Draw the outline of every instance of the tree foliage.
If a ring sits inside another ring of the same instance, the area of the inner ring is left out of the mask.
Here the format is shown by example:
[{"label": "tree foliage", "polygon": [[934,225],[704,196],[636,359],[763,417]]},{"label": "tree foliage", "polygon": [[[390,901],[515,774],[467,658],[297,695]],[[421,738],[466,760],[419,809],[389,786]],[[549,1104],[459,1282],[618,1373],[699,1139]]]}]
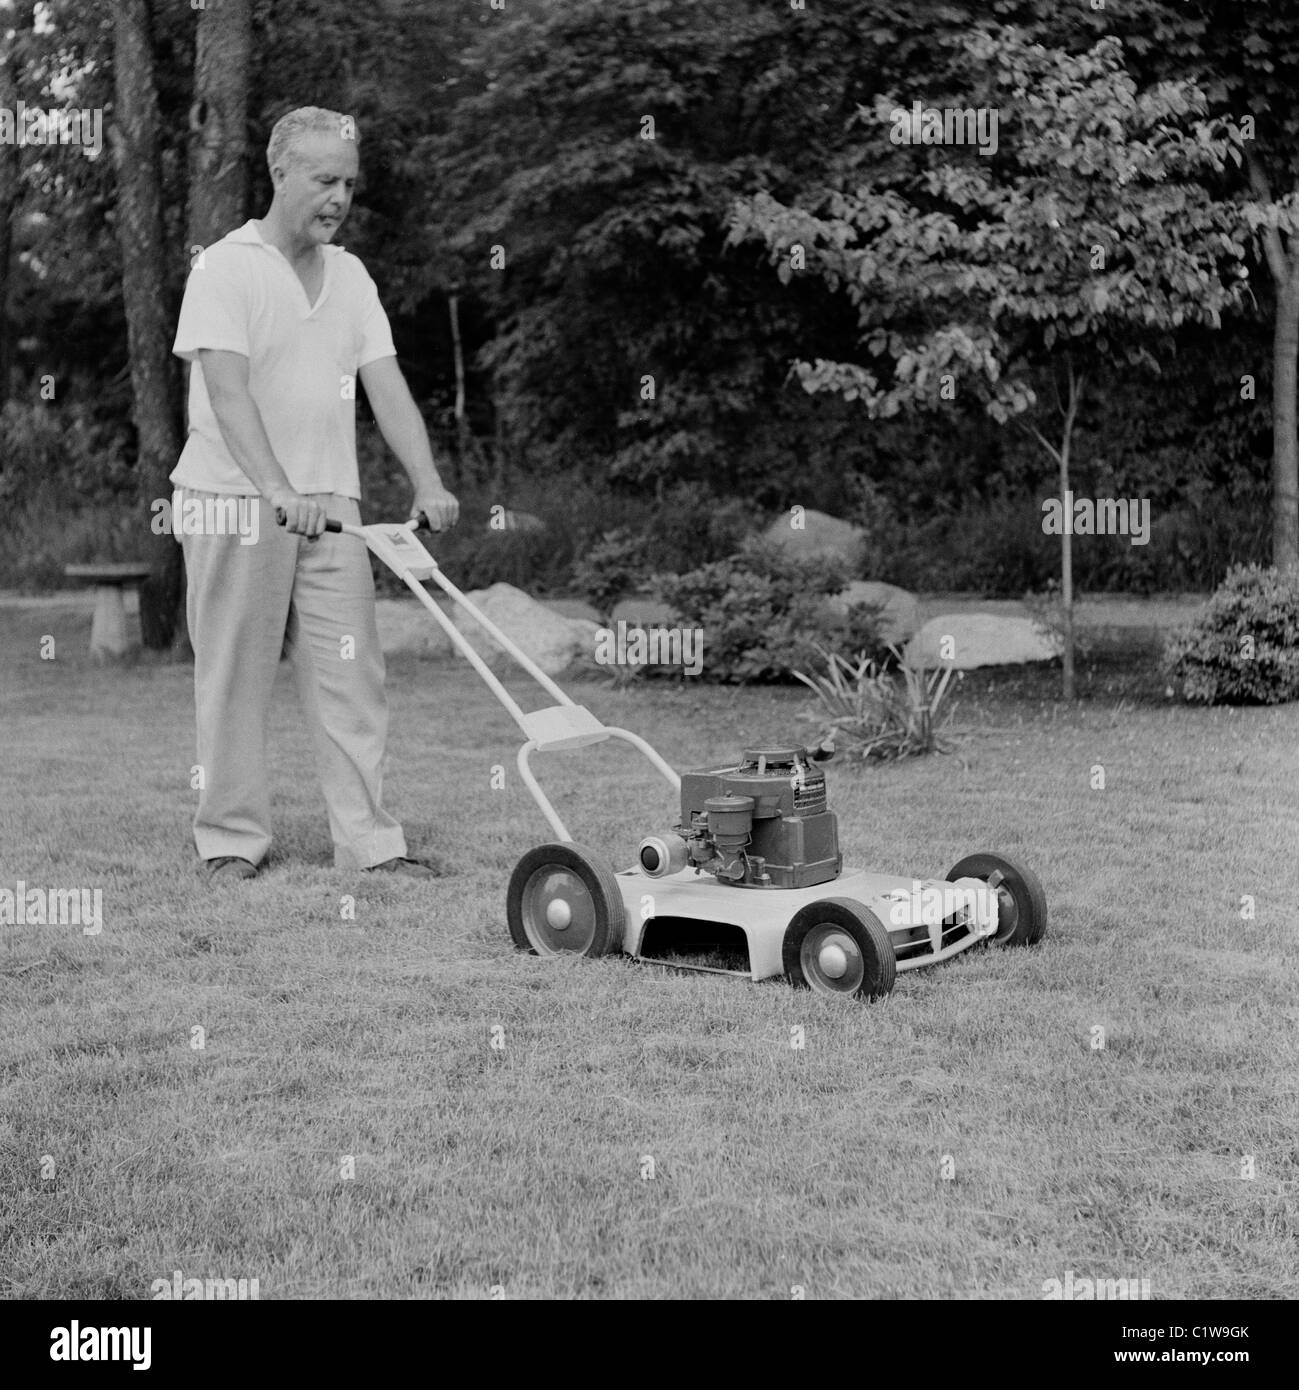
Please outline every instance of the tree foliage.
[{"label": "tree foliage", "polygon": [[481,43],[482,88],[459,105],[453,129],[425,146],[438,172],[427,289],[463,281],[473,287],[496,327],[482,358],[512,438],[533,467],[583,466],[644,487],[670,478],[707,478],[720,487],[770,492],[782,485],[808,414],[782,392],[785,359],[808,340],[809,329],[849,331],[850,321],[816,285],[808,284],[795,296],[777,294],[753,266],[726,254],[726,212],[735,197],[766,187],[789,193],[828,176],[845,147],[844,123],[857,92],[889,67],[952,62],[960,31],[959,7],[932,5],[921,23],[902,23],[890,5],[826,3],[801,13],[747,0],[706,0],[688,7],[664,0],[586,0],[584,4],[522,4]]},{"label": "tree foliage", "polygon": [[[1077,55],[1114,32],[1139,89],[1191,78],[1217,113],[1257,119],[1250,154],[1272,192],[1257,197],[1234,166],[1205,185],[1212,197],[1266,203],[1295,186],[1295,20],[1263,4],[1192,0],[1129,0],[1101,11],[1042,0],[921,1],[901,11],[882,0],[818,0],[802,11],[768,0],[512,0],[503,11],[484,0],[305,0],[290,7],[254,0],[247,157],[252,211],[270,197],[263,152],[272,122],[288,107],[309,102],[353,110],[362,128],[362,182],[344,241],[367,260],[392,315],[402,361],[436,426],[448,421],[455,383],[447,301],[455,292],[469,361],[468,417],[512,469],[490,485],[575,477],[635,497],[671,496],[680,482],[757,507],[800,502],[845,514],[875,487],[900,545],[969,499],[1022,490],[1034,478],[1033,441],[1000,429],[982,409],[869,415],[839,395],[809,395],[787,379],[790,360],[848,362],[884,370],[892,359],[860,352],[857,309],[820,276],[794,272],[783,286],[751,245],[727,243],[731,206],[765,192],[781,205],[825,215],[831,193],[890,188],[928,214],[973,217],[958,188],[929,192],[907,183],[931,152],[864,140],[853,114],[876,93],[937,106],[970,99],[970,36],[981,26],[1015,23],[1037,42]],[[21,438],[43,376],[59,380],[59,412],[106,460],[100,480],[64,492],[99,504],[134,491],[120,480],[136,460],[117,236],[120,197],[110,157],[18,150],[8,291],[15,408],[5,438]],[[1125,365],[1091,364],[1077,418],[1079,476],[1124,480],[1201,511],[1230,492],[1245,509],[1266,486],[1267,390],[1289,367],[1266,343],[1273,312],[1285,304],[1261,247],[1252,242],[1243,261],[1262,313],[1228,320],[1219,334],[1185,322],[1154,348],[1167,374],[1156,389]],[[165,251],[152,270],[163,298],[177,297],[190,261],[185,225],[197,13],[187,6],[150,3]],[[15,81],[27,100],[97,106],[114,120],[110,8],[47,0],[39,26],[14,49]],[[1049,396],[1044,323],[1003,374]],[[917,336],[933,308],[914,296],[889,332]],[[1253,373],[1263,405],[1233,401],[1217,385]],[[1260,227],[1291,257],[1288,229]]]}]

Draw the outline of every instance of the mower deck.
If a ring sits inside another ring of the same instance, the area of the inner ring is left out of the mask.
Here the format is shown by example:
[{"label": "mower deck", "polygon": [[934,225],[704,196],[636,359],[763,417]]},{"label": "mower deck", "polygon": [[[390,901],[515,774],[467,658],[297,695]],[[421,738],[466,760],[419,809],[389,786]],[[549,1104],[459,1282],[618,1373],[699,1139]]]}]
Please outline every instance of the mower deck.
[{"label": "mower deck", "polygon": [[750,970],[736,972],[672,961],[673,967],[739,975],[756,981],[784,974],[783,943],[790,921],[801,908],[825,899],[848,898],[873,911],[888,931],[897,955],[897,971],[936,964],[973,946],[997,933],[997,898],[980,879],[965,878],[952,883],[939,880],[920,880],[848,869],[829,882],[801,889],[764,889],[732,887],[688,868],[668,876],[652,878],[633,868],[615,874],[625,909],[624,953],[649,964],[665,963],[640,951],[651,921],[676,920],[724,925],[742,930],[747,942]]}]

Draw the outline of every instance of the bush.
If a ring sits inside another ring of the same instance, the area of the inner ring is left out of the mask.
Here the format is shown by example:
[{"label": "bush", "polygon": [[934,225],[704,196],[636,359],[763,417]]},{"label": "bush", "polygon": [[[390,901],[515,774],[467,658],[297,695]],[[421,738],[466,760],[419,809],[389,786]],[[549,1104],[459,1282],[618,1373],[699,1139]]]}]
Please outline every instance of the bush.
[{"label": "bush", "polygon": [[73,498],[85,505],[134,500],[135,476],[127,458],[125,431],[96,419],[92,405],[75,399],[61,402],[10,400],[0,412],[0,502],[8,507],[36,500],[63,501]]},{"label": "bush", "polygon": [[[865,577],[884,580],[920,593],[977,592],[987,597],[1014,598],[1059,582],[1060,537],[1043,533],[1041,502],[1054,492],[1046,479],[1033,491],[1000,490],[955,501],[942,497],[895,496],[871,480],[856,481],[847,518],[866,529],[870,539]],[[1256,562],[1267,554],[1270,520],[1266,498],[1217,492],[1197,506],[1152,500],[1149,544],[1135,546],[1124,536],[1074,537],[1073,563],[1075,592],[1144,594],[1207,591],[1232,564]],[[1077,496],[1110,495],[1105,489],[1080,479],[1074,486]]]},{"label": "bush", "polygon": [[1203,610],[1187,626],[1171,635],[1164,654],[1167,666],[1188,700],[1232,704],[1275,704],[1299,698],[1299,574],[1283,573],[1274,568],[1239,565],[1230,570]]},{"label": "bush", "polygon": [[[424,541],[450,580],[463,590],[478,590],[503,581],[536,596],[565,592],[571,586],[574,558],[589,541],[589,515],[607,524],[608,511],[584,491],[521,485],[506,487],[470,480],[460,481],[449,466],[449,451],[434,451],[444,480],[460,502],[460,522],[454,529]],[[367,522],[405,519],[412,497],[409,480],[371,425],[357,430],[363,494],[362,517]],[[495,529],[490,523],[496,506],[534,514],[544,523],[545,530]],[[405,586],[376,559],[372,565],[380,594],[404,594]]]},{"label": "bush", "polygon": [[756,518],[752,504],[744,497],[720,497],[702,483],[682,481],[667,489],[654,507],[647,526],[654,569],[678,572],[726,557],[738,551],[752,534]]},{"label": "bush", "polygon": [[800,716],[817,724],[821,743],[830,743],[852,761],[884,761],[953,750],[953,742],[944,736],[956,707],[945,702],[954,672],[949,666],[926,673],[905,666],[899,649],[890,647],[898,668],[897,675],[884,671],[874,659],[858,658],[854,665],[833,652],[819,651],[826,668],[825,675],[809,676],[797,671],[794,675],[818,695],[819,708]]},{"label": "bush", "polygon": [[[451,450],[438,441],[434,451],[445,480],[460,501],[460,525],[432,541],[431,550],[450,579],[463,589],[480,589],[497,582],[506,582],[535,596],[580,594],[606,610],[620,597],[646,586],[657,569],[682,569],[732,552],[751,528],[750,508],[740,499],[721,499],[700,484],[679,483],[666,489],[661,497],[631,495],[573,477],[518,477],[506,481],[457,476]],[[362,516],[368,522],[405,518],[411,498],[410,483],[373,425],[363,421],[357,433],[363,491]],[[489,524],[494,506],[534,514],[546,525],[543,531],[493,529]],[[382,593],[401,593],[405,587],[376,562],[376,581]]]},{"label": "bush", "polygon": [[584,597],[603,612],[608,613],[618,600],[641,586],[657,566],[651,556],[651,547],[647,536],[626,525],[607,530],[574,565],[573,581]]},{"label": "bush", "polygon": [[660,500],[647,510],[640,525],[621,525],[603,532],[573,567],[573,582],[583,596],[607,613],[619,599],[649,586],[657,571],[677,572],[725,557],[742,545],[752,528],[751,508],[740,499],[720,499],[698,483],[680,482],[668,490]]},{"label": "bush", "polygon": [[700,627],[704,635],[704,679],[729,684],[787,679],[814,660],[819,646],[883,659],[886,650],[878,633],[878,609],[861,606],[839,614],[827,602],[828,596],[841,590],[848,580],[841,562],[828,560],[798,561],[769,542],[754,538],[735,553],[682,574],[660,574],[654,579],[658,595],[677,612],[681,624]]},{"label": "bush", "polygon": [[0,503],[5,517],[5,544],[0,547],[0,588],[55,589],[65,585],[64,567],[68,562],[138,560],[149,515],[136,496],[135,472],[128,462],[125,434],[98,420],[91,405],[75,399],[61,402],[11,400],[0,413]]}]

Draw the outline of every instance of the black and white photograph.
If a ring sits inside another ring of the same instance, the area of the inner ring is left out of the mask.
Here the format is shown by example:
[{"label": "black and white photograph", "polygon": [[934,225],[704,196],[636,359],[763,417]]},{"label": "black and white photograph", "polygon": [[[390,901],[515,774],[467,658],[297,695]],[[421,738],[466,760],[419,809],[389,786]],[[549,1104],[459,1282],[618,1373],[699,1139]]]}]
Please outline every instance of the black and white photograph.
[{"label": "black and white photograph", "polygon": [[994,1345],[1006,1367],[1280,1364],[1279,1316],[1299,1285],[1299,6],[1262,0],[0,0],[0,1339],[37,1369],[82,1361],[185,1378],[244,1365],[226,1327],[278,1328],[263,1367],[331,1369],[329,1303],[387,1338],[409,1302],[876,1302],[912,1345],[935,1316],[958,1319],[934,1351],[956,1369],[992,1304],[1031,1303]]}]

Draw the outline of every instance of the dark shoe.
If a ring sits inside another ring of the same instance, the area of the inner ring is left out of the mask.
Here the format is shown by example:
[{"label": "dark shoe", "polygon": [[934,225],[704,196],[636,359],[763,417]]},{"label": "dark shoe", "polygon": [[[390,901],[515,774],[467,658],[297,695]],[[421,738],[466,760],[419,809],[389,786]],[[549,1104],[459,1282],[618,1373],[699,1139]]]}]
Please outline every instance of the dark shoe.
[{"label": "dark shoe", "polygon": [[380,872],[421,879],[435,879],[448,876],[451,872],[446,866],[426,859],[415,859],[407,857],[396,857],[373,866],[364,871],[369,873]]},{"label": "dark shoe", "polygon": [[245,880],[256,878],[258,871],[257,867],[248,860],[233,856],[223,856],[204,861],[202,866],[204,875],[209,882],[218,881]]}]

